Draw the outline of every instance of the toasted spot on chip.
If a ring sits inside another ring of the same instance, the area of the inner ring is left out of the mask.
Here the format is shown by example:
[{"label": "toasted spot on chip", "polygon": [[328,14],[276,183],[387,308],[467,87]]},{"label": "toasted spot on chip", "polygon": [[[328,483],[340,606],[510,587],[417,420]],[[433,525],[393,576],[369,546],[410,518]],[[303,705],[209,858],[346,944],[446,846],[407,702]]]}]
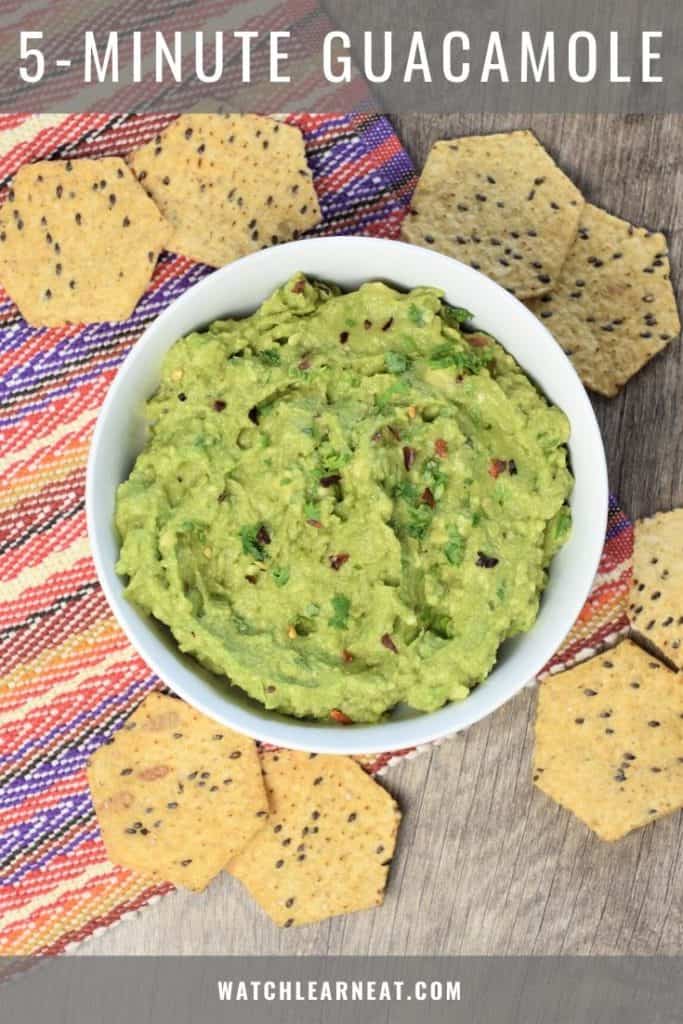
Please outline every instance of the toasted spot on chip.
[{"label": "toasted spot on chip", "polygon": [[615,840],[683,806],[683,683],[681,677],[631,641],[625,640],[612,650],[540,683],[535,732],[534,781],[538,788],[573,813],[604,840]]},{"label": "toasted spot on chip", "polygon": [[174,227],[169,247],[174,251],[213,266],[221,266],[258,249],[292,239],[316,225],[321,219],[319,204],[306,159],[303,138],[298,128],[257,115],[190,114],[181,116],[151,142],[131,153],[127,159],[138,179]]},{"label": "toasted spot on chip", "polygon": [[315,756],[295,751],[277,751],[262,754],[263,771],[270,804],[270,819],[266,828],[228,866],[228,870],[245,885],[252,896],[278,925],[285,927],[315,922],[332,916],[381,905],[401,814],[393,798],[352,759],[339,756]]},{"label": "toasted spot on chip", "polygon": [[402,229],[404,240],[441,251],[487,274],[522,299],[545,294],[553,287],[576,233],[584,197],[555,163],[530,131],[515,132],[438,141],[431,149]]},{"label": "toasted spot on chip", "polygon": [[683,508],[667,512],[636,522],[633,565],[633,577],[629,601],[629,619],[632,627],[677,667],[683,670]]},{"label": "toasted spot on chip", "polygon": [[636,227],[588,203],[583,209],[577,237],[556,284],[547,296],[532,303],[531,308],[548,328],[570,357],[586,386],[610,398],[656,354],[680,334],[680,321],[670,275],[667,241],[664,235]]},{"label": "toasted spot on chip", "polygon": [[96,160],[44,161],[20,167],[6,201],[0,211],[0,281],[29,324],[40,326],[127,320],[149,283],[158,256],[170,234],[170,227],[120,158],[105,158]]},{"label": "toasted spot on chip", "polygon": [[112,740],[93,754],[87,777],[109,859],[142,874],[194,890],[202,890],[232,856],[239,852],[266,822],[268,806],[257,750],[252,740],[223,727],[177,699],[154,692],[145,699]]}]

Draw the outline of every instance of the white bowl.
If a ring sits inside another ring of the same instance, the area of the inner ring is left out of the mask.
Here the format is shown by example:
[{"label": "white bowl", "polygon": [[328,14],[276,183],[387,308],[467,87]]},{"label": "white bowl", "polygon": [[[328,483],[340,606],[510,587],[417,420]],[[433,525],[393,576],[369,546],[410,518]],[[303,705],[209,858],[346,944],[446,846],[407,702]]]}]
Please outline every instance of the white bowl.
[{"label": "white bowl", "polygon": [[[599,430],[587,394],[568,359],[542,324],[525,306],[487,277],[443,255],[403,243],[362,237],[334,237],[294,242],[261,251],[222,268],[189,289],[156,319],[129,353],[106,397],[93,437],[87,472],[87,517],[90,540],[99,578],[112,610],[134,647],[165,683],[187,701],[222,724],[273,744],[305,750],[341,754],[396,750],[424,743],[467,727],[495,709],[528,684],[557,649],[574,622],[590,590],[603,548],[608,499],[605,457]],[[268,711],[225,681],[211,675],[178,650],[170,632],[130,604],[123,596],[123,583],[114,570],[119,546],[113,523],[116,487],[127,477],[145,439],[144,403],[157,387],[163,356],[179,337],[215,319],[248,314],[297,270],[335,282],[349,290],[378,277],[405,289],[420,285],[439,286],[450,303],[466,306],[475,313],[475,325],[493,334],[571,421],[570,454],[575,483],[571,501],[574,525],[570,541],[553,559],[538,618],[531,631],[505,643],[493,672],[466,700],[426,714],[401,706],[383,724],[350,726],[302,721]]]}]

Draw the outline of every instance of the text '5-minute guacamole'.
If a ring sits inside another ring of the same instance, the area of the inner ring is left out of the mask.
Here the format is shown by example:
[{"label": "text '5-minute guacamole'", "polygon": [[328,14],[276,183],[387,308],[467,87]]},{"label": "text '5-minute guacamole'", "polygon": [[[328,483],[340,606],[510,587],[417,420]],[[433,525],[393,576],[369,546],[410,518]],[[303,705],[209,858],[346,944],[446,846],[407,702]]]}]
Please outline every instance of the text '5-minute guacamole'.
[{"label": "text '5-minute guacamole'", "polygon": [[444,304],[438,290],[422,286],[405,295],[377,282],[348,294],[296,275],[247,319],[219,321],[178,341],[165,358],[160,389],[149,403],[150,439],[118,493],[116,519],[122,542],[118,572],[128,578],[127,597],[169,626],[180,647],[269,707],[297,716],[372,722],[401,700],[425,712],[462,698],[490,672],[502,640],[533,626],[550,559],[567,537],[571,523],[567,500],[573,484],[566,460],[569,425],[564,413],[550,405],[501,346],[486,334],[462,332],[468,313]]}]

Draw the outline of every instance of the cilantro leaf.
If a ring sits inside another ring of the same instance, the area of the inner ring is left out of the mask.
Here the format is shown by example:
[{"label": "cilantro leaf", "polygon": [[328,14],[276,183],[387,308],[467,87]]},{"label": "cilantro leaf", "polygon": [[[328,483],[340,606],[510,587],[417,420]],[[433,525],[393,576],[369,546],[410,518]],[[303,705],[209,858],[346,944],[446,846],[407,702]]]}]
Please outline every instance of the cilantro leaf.
[{"label": "cilantro leaf", "polygon": [[320,514],[320,507],[316,501],[305,501],[304,508],[304,518],[307,520],[313,520],[318,521]]},{"label": "cilantro leaf", "polygon": [[290,576],[289,568],[276,566],[272,568],[271,573],[275,583],[279,587],[285,586],[289,580]]},{"label": "cilantro leaf", "polygon": [[423,477],[430,488],[435,498],[440,498],[444,491],[447,481],[447,477],[443,470],[441,461],[438,459],[429,459],[425,462],[423,470]]},{"label": "cilantro leaf", "polygon": [[451,367],[477,374],[485,365],[491,361],[493,354],[490,349],[476,349],[461,350],[450,343],[446,343],[439,346],[431,352],[430,365],[435,368],[447,368]]},{"label": "cilantro leaf", "polygon": [[416,487],[411,481],[401,481],[393,487],[392,493],[394,497],[399,497],[406,501],[414,500],[418,494]]},{"label": "cilantro leaf", "polygon": [[463,307],[453,306],[443,301],[440,312],[441,316],[445,323],[449,326],[459,327],[461,324],[473,319],[473,314]]},{"label": "cilantro leaf", "polygon": [[268,348],[270,349],[265,349],[258,353],[258,357],[262,363],[266,365],[275,366],[280,364],[281,359],[279,350],[276,348]]},{"label": "cilantro leaf", "polygon": [[337,451],[329,442],[325,442],[320,445],[318,452],[320,461],[320,469],[318,475],[321,476],[340,470],[350,461],[352,456],[350,451]]},{"label": "cilantro leaf", "polygon": [[253,526],[243,526],[240,530],[240,535],[243,553],[252,557],[257,561],[264,561],[267,556],[262,546],[257,539],[258,535],[262,528],[262,524],[257,524]]},{"label": "cilantro leaf", "polygon": [[449,538],[448,542],[444,548],[445,555],[450,564],[456,567],[460,566],[463,562],[465,547],[465,542],[463,538],[454,527],[449,532]]},{"label": "cilantro leaf", "polygon": [[410,537],[420,540],[425,536],[431,524],[432,518],[432,511],[427,504],[423,503],[409,510],[408,517],[407,531]]},{"label": "cilantro leaf", "polygon": [[348,619],[351,603],[348,597],[342,594],[337,594],[332,597],[331,601],[333,612],[332,617],[328,620],[328,624],[334,628],[342,630],[346,629],[348,625]]},{"label": "cilantro leaf", "polygon": [[410,364],[409,358],[401,352],[389,351],[385,353],[385,366],[388,372],[395,374],[402,374],[407,370]]},{"label": "cilantro leaf", "polygon": [[554,526],[554,536],[557,541],[563,538],[570,532],[572,522],[571,509],[564,504],[556,514]]}]

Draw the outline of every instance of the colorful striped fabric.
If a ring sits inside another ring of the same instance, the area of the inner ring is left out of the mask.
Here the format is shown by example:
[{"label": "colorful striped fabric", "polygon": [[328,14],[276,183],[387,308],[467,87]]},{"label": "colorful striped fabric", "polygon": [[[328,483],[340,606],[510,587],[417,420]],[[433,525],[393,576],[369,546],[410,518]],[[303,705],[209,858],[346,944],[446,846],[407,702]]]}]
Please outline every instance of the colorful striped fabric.
[{"label": "colorful striped fabric", "polygon": [[605,545],[592,590],[572,630],[562,646],[539,674],[539,679],[561,671],[591,656],[604,647],[612,645],[628,632],[629,626],[627,613],[628,599],[631,582],[634,533],[632,524],[620,508],[615,497],[610,497]]},{"label": "colorful striped fabric", "polygon": [[[169,885],[154,885],[107,862],[88,794],[83,768],[89,755],[111,735],[150,688],[160,685],[117,627],[98,586],[88,546],[84,513],[84,470],[91,433],[104,396],[122,359],[154,316],[210,270],[179,256],[164,254],[145,297],[127,323],[37,330],[28,327],[5,294],[0,291],[0,626],[3,656],[0,665],[0,955],[58,954],[171,890]],[[388,122],[377,115],[295,115],[288,118],[302,129],[325,219],[315,234],[359,233],[395,238],[416,181],[411,163]],[[171,118],[155,116],[50,115],[0,118],[0,201],[11,176],[22,163],[36,159],[123,154],[156,134]],[[632,540],[631,526],[614,504],[600,574],[593,594],[567,644],[547,668],[557,671],[624,630]],[[364,759],[369,772],[382,772],[396,757],[414,755],[415,750]]]}]

